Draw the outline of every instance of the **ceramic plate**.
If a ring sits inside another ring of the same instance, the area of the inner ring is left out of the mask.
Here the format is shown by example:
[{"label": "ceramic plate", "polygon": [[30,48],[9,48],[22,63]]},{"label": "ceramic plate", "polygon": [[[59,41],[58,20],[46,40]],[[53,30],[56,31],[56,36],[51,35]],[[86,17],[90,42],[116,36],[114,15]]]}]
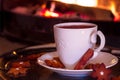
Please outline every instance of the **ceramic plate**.
[{"label": "ceramic plate", "polygon": [[[73,70],[58,68],[54,68],[46,65],[44,61],[44,60],[48,59],[52,59],[54,57],[58,57],[57,53],[55,52],[49,52],[45,54],[38,58],[37,63],[38,61],[38,64],[48,69],[52,70],[52,71],[57,73],[61,75],[68,76],[88,76],[92,71],[92,69],[88,69],[78,70]],[[109,53],[104,52],[100,52],[94,59],[90,60],[89,60],[88,64],[91,63],[95,64],[96,63],[103,63],[106,65],[106,69],[107,68],[114,66],[116,63],[117,65],[118,59],[118,58],[113,55]]]}]

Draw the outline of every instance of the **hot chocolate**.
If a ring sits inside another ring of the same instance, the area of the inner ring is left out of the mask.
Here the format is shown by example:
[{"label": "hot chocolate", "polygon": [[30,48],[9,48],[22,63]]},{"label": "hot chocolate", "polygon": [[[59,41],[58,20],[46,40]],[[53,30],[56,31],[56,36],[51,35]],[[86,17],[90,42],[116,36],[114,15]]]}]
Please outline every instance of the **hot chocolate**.
[{"label": "hot chocolate", "polygon": [[90,28],[94,27],[96,26],[84,25],[80,25],[76,26],[78,25],[74,26],[76,25],[73,25],[69,26],[62,26],[58,28],[70,29],[77,29]]}]

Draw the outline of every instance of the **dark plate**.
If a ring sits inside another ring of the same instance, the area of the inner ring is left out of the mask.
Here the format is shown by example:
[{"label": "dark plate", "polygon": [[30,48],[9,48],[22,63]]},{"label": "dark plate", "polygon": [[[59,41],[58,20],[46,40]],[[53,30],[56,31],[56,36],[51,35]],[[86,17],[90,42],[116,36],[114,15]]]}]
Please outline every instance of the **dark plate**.
[{"label": "dark plate", "polygon": [[93,80],[92,78],[88,76],[86,77],[72,77],[62,76],[45,68],[41,66],[36,63],[38,61],[36,60],[32,61],[33,64],[32,65],[30,69],[28,70],[26,75],[24,76],[12,77],[7,74],[7,70],[8,71],[10,67],[9,68],[9,63],[14,61],[17,60],[21,59],[21,57],[33,54],[41,54],[45,52],[49,52],[56,51],[56,48],[54,47],[44,47],[40,48],[42,47],[38,48],[39,47],[35,48],[31,48],[27,47],[25,48],[17,49],[4,54],[5,55],[0,56],[0,80],[63,80],[67,79],[72,80]]},{"label": "dark plate", "polygon": [[[34,54],[41,54],[45,52],[49,52],[54,51],[57,49],[54,47],[44,47],[42,48],[37,48],[31,49],[23,48],[14,50],[4,54],[0,56],[0,80],[2,79],[3,80],[42,80],[48,76],[48,75],[50,72],[50,71],[45,69],[37,64],[36,61],[37,63],[36,59],[31,61],[33,62],[31,63],[35,63],[36,64],[32,64],[32,65],[29,70],[28,70],[26,75],[24,76],[19,76],[15,78],[16,77],[12,77],[7,74],[8,69],[9,71],[10,66],[9,64],[14,61],[21,59],[23,57],[28,56]],[[45,72],[47,74],[46,77],[44,76]],[[42,79],[40,78],[44,78]]]},{"label": "dark plate", "polygon": [[[7,72],[9,69],[10,68],[9,63],[13,61],[21,59],[21,57],[23,57],[34,54],[41,54],[45,52],[51,52],[56,51],[56,48],[52,46],[53,47],[43,47],[29,46],[31,47],[27,47],[19,49],[14,50],[4,54],[0,56],[0,80],[66,80],[64,79],[73,80],[96,80],[94,79],[89,76],[83,77],[72,77],[62,76],[54,72],[50,71],[50,70],[43,67],[37,64],[37,59],[32,61],[32,63],[33,63],[31,67],[27,72],[25,76],[12,77],[7,74]],[[114,70],[113,71],[112,73],[115,75],[120,75],[120,71],[119,73],[120,68],[118,67],[120,67],[120,63],[119,63],[110,69]]]}]

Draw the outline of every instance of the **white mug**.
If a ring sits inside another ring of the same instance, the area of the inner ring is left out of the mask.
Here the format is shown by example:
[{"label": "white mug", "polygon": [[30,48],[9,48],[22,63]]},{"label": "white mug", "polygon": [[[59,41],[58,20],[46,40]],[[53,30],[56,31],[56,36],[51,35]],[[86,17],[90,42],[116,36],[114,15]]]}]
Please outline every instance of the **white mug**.
[{"label": "white mug", "polygon": [[[102,32],[97,30],[97,26],[98,27],[96,24],[83,22],[66,22],[68,23],[63,23],[55,24],[54,27],[54,37],[56,45],[57,51],[58,54],[61,61],[65,66],[68,69],[74,69],[75,66],[80,59],[89,48],[95,49],[95,53],[97,53],[102,50],[105,44],[105,38]],[[93,48],[95,47],[97,35],[100,37],[100,47],[99,45],[97,49]],[[98,54],[94,54],[94,58],[96,55]]]}]

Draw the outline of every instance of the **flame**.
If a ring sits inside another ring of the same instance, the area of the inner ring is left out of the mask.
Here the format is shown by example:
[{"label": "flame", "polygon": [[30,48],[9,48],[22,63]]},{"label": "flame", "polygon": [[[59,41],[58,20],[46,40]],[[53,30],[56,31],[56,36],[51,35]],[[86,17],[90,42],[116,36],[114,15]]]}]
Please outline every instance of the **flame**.
[{"label": "flame", "polygon": [[59,17],[59,13],[51,11],[47,9],[45,9],[41,11],[40,14],[41,16],[48,17]]},{"label": "flame", "polygon": [[58,1],[70,4],[75,4],[83,6],[93,7],[97,6],[97,0],[56,0]]},{"label": "flame", "polygon": [[114,15],[115,16],[114,21],[116,21],[120,20],[120,16],[117,12],[116,10],[115,3],[113,2],[111,2],[110,9],[111,11]]},{"label": "flame", "polygon": [[59,17],[59,13],[55,12],[54,11],[55,7],[55,3],[53,1],[51,4],[50,10],[46,9],[46,6],[43,5],[42,10],[40,13],[41,16],[48,17]]},{"label": "flame", "polygon": [[97,5],[97,0],[77,0],[77,2],[76,2],[78,5],[91,7],[96,7]]},{"label": "flame", "polygon": [[44,14],[44,16],[49,17],[59,17],[59,14],[48,10],[46,10]]},{"label": "flame", "polygon": [[[115,16],[114,21],[120,21],[120,15],[116,10],[116,6],[114,1],[112,0],[109,1],[107,5],[104,5],[104,2],[100,2],[99,0],[54,0],[57,1],[70,4],[74,4],[82,6],[93,7],[104,9],[108,10],[112,10],[111,11],[114,15]],[[41,16],[50,17],[59,17],[63,14],[59,12],[60,13],[56,12],[55,13],[55,9],[56,5],[54,1],[53,3],[52,1],[50,9],[46,9],[46,7],[44,4],[42,8],[43,9],[40,14]]]},{"label": "flame", "polygon": [[111,3],[109,4],[108,2],[108,5],[100,4],[102,5],[97,4],[101,1],[97,0],[55,0],[58,1],[70,4],[76,4],[81,6],[94,7],[100,8],[104,9],[111,10],[111,11],[114,15],[115,17],[114,21],[120,21],[120,15],[116,10],[115,2],[112,0],[109,1],[109,0],[108,1]]}]

